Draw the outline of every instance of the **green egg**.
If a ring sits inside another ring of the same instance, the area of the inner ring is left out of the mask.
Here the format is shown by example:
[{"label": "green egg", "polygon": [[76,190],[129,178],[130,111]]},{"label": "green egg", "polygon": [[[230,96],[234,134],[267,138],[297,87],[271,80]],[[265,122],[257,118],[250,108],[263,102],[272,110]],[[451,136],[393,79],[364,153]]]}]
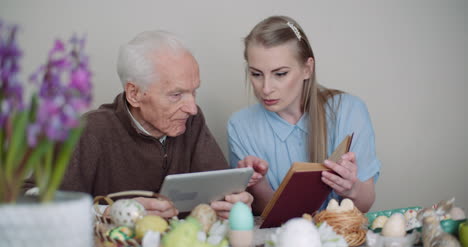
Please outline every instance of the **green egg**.
[{"label": "green egg", "polygon": [[243,231],[252,230],[254,227],[254,220],[252,212],[250,208],[245,204],[241,202],[236,202],[238,203],[235,203],[230,212],[229,217],[229,221],[230,229],[233,230],[238,230]]}]

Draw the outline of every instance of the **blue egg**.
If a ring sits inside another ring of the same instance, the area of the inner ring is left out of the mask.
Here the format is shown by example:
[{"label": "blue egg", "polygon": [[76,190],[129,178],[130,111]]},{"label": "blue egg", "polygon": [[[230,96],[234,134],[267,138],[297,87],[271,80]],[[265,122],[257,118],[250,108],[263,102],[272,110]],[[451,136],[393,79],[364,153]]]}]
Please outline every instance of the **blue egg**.
[{"label": "blue egg", "polygon": [[229,221],[230,229],[233,230],[245,231],[252,230],[254,227],[254,220],[252,212],[250,208],[245,204],[241,202],[238,202],[234,204],[234,205],[231,209],[229,216]]}]

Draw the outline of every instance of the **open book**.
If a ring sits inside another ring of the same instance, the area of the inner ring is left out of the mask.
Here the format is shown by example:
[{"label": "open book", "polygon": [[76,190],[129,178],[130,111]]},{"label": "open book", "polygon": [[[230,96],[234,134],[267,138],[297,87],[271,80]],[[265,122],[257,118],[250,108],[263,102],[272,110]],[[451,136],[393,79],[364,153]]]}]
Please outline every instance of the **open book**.
[{"label": "open book", "polygon": [[[288,220],[295,217],[300,217],[305,213],[311,214],[318,210],[323,203],[327,198],[332,189],[321,181],[322,171],[330,169],[319,163],[294,162],[288,172],[261,215],[263,222],[260,228],[279,227]],[[335,150],[328,159],[332,161],[336,162],[340,159],[342,155],[348,152],[350,148],[353,135],[348,135]]]}]

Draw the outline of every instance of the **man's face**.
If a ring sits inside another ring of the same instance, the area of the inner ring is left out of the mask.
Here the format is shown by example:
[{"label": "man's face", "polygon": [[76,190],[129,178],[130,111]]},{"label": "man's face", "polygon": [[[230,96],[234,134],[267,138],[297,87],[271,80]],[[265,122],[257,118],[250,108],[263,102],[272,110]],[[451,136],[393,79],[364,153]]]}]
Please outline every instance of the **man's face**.
[{"label": "man's face", "polygon": [[157,81],[149,85],[146,91],[139,89],[138,106],[133,109],[132,114],[149,133],[158,138],[165,135],[173,137],[183,134],[186,129],[186,122],[189,116],[197,114],[197,108],[195,100],[196,92],[200,85],[199,70],[197,62],[192,55],[186,52],[175,55],[170,53],[165,53],[166,55],[160,56],[156,63],[158,74]]}]

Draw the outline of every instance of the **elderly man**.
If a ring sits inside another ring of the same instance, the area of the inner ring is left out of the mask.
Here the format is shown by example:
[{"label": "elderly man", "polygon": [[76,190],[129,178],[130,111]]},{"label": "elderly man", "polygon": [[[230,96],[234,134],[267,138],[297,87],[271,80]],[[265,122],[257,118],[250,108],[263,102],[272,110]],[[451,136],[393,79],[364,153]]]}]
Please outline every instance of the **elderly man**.
[{"label": "elderly man", "polygon": [[[121,47],[117,64],[117,70],[124,89],[123,93],[119,94],[111,104],[105,104],[85,115],[87,124],[64,178],[61,189],[87,192],[94,196],[129,190],[145,190],[158,192],[166,175],[170,174],[196,172],[229,168],[228,164],[219,147],[208,128],[201,110],[196,104],[196,90],[200,87],[199,68],[197,62],[187,48],[172,34],[160,31],[147,31],[138,35],[128,43]],[[171,202],[140,197],[136,199],[151,213],[160,215],[167,218],[179,214]],[[226,217],[233,203],[242,201],[250,205],[253,199],[247,192],[226,196],[224,201],[213,202],[211,205],[221,217]]]}]

